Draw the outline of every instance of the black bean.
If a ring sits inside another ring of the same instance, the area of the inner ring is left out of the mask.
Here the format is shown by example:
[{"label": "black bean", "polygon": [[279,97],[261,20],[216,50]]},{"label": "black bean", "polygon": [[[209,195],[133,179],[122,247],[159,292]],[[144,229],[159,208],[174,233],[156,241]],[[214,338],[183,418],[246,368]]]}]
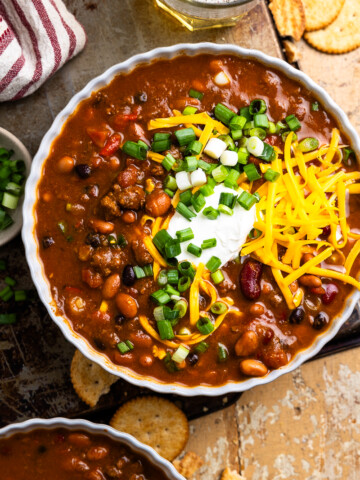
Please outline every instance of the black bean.
[{"label": "black bean", "polygon": [[120,326],[124,323],[125,319],[125,317],[123,315],[119,314],[115,316],[114,320],[116,325]]},{"label": "black bean", "polygon": [[106,350],[106,346],[103,341],[98,338],[95,337],[93,340],[95,345],[99,350],[104,351]]},{"label": "black bean", "polygon": [[80,178],[84,179],[88,178],[91,174],[91,169],[90,165],[86,164],[78,164],[75,166],[75,170],[77,174]]},{"label": "black bean", "polygon": [[131,265],[127,265],[124,269],[122,275],[122,279],[123,283],[127,286],[131,286],[135,284],[136,278],[135,273],[133,268]]},{"label": "black bean", "polygon": [[199,358],[199,356],[194,352],[190,352],[187,357],[188,361],[191,366],[193,366],[198,362]]},{"label": "black bean", "polygon": [[42,242],[43,248],[46,249],[53,245],[55,243],[54,239],[50,236],[45,236],[47,237],[43,237]]},{"label": "black bean", "polygon": [[101,239],[99,234],[91,233],[89,233],[86,238],[85,241],[86,244],[90,245],[94,248],[96,248],[100,246],[101,244]]},{"label": "black bean", "polygon": [[147,102],[147,96],[146,92],[139,92],[134,96],[134,100],[138,103],[143,103]]},{"label": "black bean", "polygon": [[305,310],[301,307],[297,307],[296,309],[292,311],[289,318],[289,322],[293,324],[299,324],[304,320],[305,314]]},{"label": "black bean", "polygon": [[44,445],[39,445],[37,450],[39,451],[37,452],[41,454],[46,452],[47,450],[46,446]]},{"label": "black bean", "polygon": [[321,329],[328,324],[329,319],[327,314],[324,312],[320,312],[314,319],[314,320],[312,325],[314,329],[319,330]]}]

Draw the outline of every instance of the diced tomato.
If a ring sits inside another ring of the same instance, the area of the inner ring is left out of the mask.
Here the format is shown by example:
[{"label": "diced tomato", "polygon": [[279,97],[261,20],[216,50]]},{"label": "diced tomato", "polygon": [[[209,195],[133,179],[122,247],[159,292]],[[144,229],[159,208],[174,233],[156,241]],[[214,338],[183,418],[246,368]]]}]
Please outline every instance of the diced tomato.
[{"label": "diced tomato", "polygon": [[102,129],[101,130],[94,128],[89,127],[86,129],[87,133],[95,145],[101,148],[104,147],[106,141],[108,137],[110,132],[108,130]]},{"label": "diced tomato", "polygon": [[102,324],[105,325],[109,323],[111,318],[110,314],[106,312],[102,312],[99,310],[97,310],[93,312],[91,316],[93,321],[94,321],[98,324]]},{"label": "diced tomato", "polygon": [[109,156],[113,154],[119,149],[122,137],[120,134],[116,133],[109,138],[104,147],[100,150],[99,154],[103,156]]},{"label": "diced tomato", "polygon": [[137,120],[138,116],[138,114],[136,113],[133,113],[129,114],[119,114],[114,117],[113,123],[116,128],[122,128],[126,126],[129,122]]}]

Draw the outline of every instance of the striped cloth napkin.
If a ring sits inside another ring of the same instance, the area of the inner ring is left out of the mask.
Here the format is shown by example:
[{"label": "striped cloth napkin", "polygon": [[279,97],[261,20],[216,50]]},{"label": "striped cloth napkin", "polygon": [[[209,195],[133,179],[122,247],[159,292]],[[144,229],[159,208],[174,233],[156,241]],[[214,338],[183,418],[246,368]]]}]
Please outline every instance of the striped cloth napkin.
[{"label": "striped cloth napkin", "polygon": [[77,54],[84,48],[86,41],[86,35],[82,26],[67,9],[61,0],[0,0],[0,101],[16,100],[31,94],[62,66],[67,61]]}]

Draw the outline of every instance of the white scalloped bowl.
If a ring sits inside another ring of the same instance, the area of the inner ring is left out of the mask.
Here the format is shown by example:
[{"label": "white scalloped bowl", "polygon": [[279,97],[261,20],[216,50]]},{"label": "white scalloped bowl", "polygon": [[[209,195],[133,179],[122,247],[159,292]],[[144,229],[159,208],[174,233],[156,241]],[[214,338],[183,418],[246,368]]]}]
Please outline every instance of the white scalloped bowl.
[{"label": "white scalloped bowl", "polygon": [[137,454],[149,461],[153,465],[157,467],[168,476],[169,480],[185,480],[183,476],[179,474],[173,465],[167,460],[162,457],[152,448],[140,442],[135,438],[127,433],[121,432],[105,424],[97,424],[81,419],[76,419],[72,420],[59,417],[49,419],[43,419],[37,418],[14,424],[12,424],[0,429],[0,439],[8,438],[17,433],[28,433],[38,429],[45,429],[50,430],[58,428],[64,428],[70,431],[81,430],[91,434],[102,434],[118,443],[128,447]]},{"label": "white scalloped bowl", "polygon": [[332,114],[349,140],[359,159],[360,157],[360,140],[345,114],[326,92],[306,75],[281,60],[270,57],[258,51],[245,49],[232,45],[219,45],[207,43],[181,44],[165,48],[159,48],[146,53],[134,56],[126,61],[112,67],[92,81],[71,99],[67,106],[58,114],[51,127],[44,137],[33,161],[31,172],[26,185],[24,208],[24,223],[22,233],[27,259],[33,280],[40,297],[52,318],[59,327],[67,339],[71,342],[88,358],[97,363],[107,371],[124,379],[135,385],[148,388],[161,393],[173,393],[186,396],[204,395],[209,396],[217,396],[232,392],[242,392],[255,386],[265,384],[294,369],[318,353],[325,344],[333,338],[351,314],[360,297],[359,290],[349,296],[342,312],[334,318],[328,329],[317,337],[310,347],[298,353],[289,364],[271,372],[265,377],[250,378],[241,382],[229,382],[221,386],[202,386],[190,387],[179,384],[165,384],[151,377],[140,376],[129,369],[114,364],[103,354],[97,351],[80,335],[73,330],[70,321],[57,313],[55,303],[52,297],[49,285],[44,273],[42,262],[39,256],[38,245],[35,234],[35,215],[34,210],[37,197],[37,185],[40,179],[43,164],[49,153],[52,142],[58,136],[65,121],[81,101],[89,97],[91,93],[109,84],[116,74],[129,72],[140,64],[146,64],[158,59],[170,59],[183,54],[194,56],[202,53],[217,54],[234,54],[243,58],[254,59],[266,66],[278,69],[290,78],[295,80],[311,91],[328,112]]}]

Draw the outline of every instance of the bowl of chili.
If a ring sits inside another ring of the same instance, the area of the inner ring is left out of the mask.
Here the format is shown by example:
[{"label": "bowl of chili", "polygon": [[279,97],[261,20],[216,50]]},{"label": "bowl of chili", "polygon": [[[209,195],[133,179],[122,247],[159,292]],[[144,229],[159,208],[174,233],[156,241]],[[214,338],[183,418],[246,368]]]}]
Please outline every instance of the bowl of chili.
[{"label": "bowl of chili", "polygon": [[[33,280],[48,311],[69,341],[111,373],[159,392],[211,396],[245,390],[271,381],[292,370],[316,354],[335,335],[351,313],[360,296],[357,281],[359,244],[355,214],[346,222],[346,190],[350,195],[352,208],[356,208],[358,171],[355,157],[360,151],[359,139],[347,117],[322,88],[283,61],[232,45],[196,44],[186,44],[157,49],[114,66],[88,84],[60,113],[40,145],[26,188],[24,211],[28,212],[23,226],[23,239]],[[119,90],[127,95],[116,104]]]},{"label": "bowl of chili", "polygon": [[[77,478],[80,471],[89,479],[101,479],[108,475],[117,478],[139,478],[146,480],[184,480],[171,463],[161,457],[150,447],[141,443],[130,435],[116,430],[106,425],[97,424],[81,419],[71,420],[63,418],[43,419],[36,418],[23,422],[10,425],[0,429],[0,461],[2,468],[2,475],[6,478],[23,479],[25,473],[31,471],[31,475],[34,480],[39,480],[49,476],[58,480]],[[19,463],[19,454],[22,459]],[[53,471],[56,463],[56,472]]]}]

